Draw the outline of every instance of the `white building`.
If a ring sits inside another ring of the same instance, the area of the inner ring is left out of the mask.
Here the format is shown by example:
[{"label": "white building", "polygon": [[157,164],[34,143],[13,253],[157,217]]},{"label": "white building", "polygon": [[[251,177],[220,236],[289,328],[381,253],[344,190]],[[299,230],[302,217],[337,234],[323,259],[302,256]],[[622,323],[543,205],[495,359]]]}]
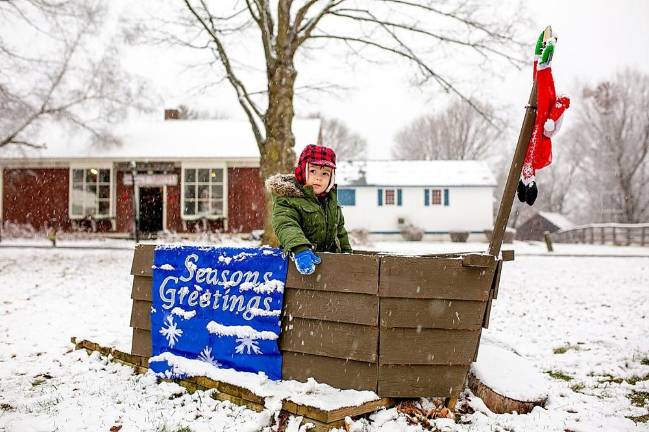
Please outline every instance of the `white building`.
[{"label": "white building", "polygon": [[483,230],[493,228],[493,197],[496,181],[486,162],[480,161],[365,161],[339,162],[336,172],[339,201],[342,205],[347,229],[366,229],[375,237],[400,239],[400,226],[409,223],[423,229],[428,239],[447,237],[450,231],[467,231],[473,234],[483,234]]}]

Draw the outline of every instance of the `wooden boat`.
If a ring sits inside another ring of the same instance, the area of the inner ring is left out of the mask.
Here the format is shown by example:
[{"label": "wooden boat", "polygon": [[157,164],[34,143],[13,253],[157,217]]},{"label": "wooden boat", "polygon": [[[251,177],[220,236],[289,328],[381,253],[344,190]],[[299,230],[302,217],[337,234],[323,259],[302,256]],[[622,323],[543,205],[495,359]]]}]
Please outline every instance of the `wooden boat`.
[{"label": "wooden boat", "polygon": [[[315,274],[303,277],[290,265],[286,284],[280,346],[283,356],[283,378],[304,381],[310,377],[338,388],[375,391],[380,397],[444,397],[454,401],[463,389],[470,364],[477,356],[482,328],[488,327],[491,302],[496,299],[503,260],[513,259],[513,253],[502,257],[500,250],[535,117],[536,84],[531,92],[519,138],[487,252],[417,256],[399,256],[371,253],[339,254],[321,254],[322,262]],[[132,268],[133,281],[131,326],[133,330],[132,354],[145,357],[151,355],[150,316],[153,254],[154,245],[136,245]]]}]

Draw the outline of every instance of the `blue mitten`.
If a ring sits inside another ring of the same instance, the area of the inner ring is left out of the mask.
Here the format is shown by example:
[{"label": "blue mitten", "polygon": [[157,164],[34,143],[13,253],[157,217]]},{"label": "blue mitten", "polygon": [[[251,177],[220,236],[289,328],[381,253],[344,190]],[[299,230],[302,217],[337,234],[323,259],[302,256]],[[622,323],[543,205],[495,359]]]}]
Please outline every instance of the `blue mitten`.
[{"label": "blue mitten", "polygon": [[303,275],[307,275],[311,274],[315,272],[315,265],[320,264],[321,260],[312,250],[307,249],[295,254],[294,259],[297,270]]}]

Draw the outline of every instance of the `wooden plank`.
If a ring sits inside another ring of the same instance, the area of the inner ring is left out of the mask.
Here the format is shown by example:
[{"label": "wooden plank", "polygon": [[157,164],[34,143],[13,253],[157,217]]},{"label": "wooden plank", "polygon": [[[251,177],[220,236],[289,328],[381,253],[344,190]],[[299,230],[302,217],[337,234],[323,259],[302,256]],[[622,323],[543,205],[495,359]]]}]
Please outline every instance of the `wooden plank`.
[{"label": "wooden plank", "polygon": [[151,335],[150,331],[138,328],[133,328],[132,339],[132,344],[131,353],[137,356],[150,357],[152,352],[152,346]]},{"label": "wooden plank", "polygon": [[472,363],[476,345],[479,340],[480,331],[460,330],[425,329],[381,328],[380,335],[380,353],[379,360],[380,364],[395,364],[466,365]]},{"label": "wooden plank", "polygon": [[498,293],[500,281],[500,278],[502,270],[503,261],[499,260],[497,264],[491,289],[491,298],[496,300]]},{"label": "wooden plank", "polygon": [[282,333],[280,337],[279,346],[282,351],[295,352],[367,362],[376,362],[378,349],[378,327],[366,326],[354,324],[296,318],[290,319],[284,318],[282,322]]},{"label": "wooden plank", "polygon": [[501,253],[501,257],[503,261],[513,261],[515,258],[515,251],[513,250],[503,250]]},{"label": "wooden plank", "polygon": [[320,421],[324,423],[331,423],[348,417],[354,417],[373,412],[381,408],[393,406],[396,402],[393,398],[382,398],[377,400],[365,403],[358,406],[344,407],[333,410],[324,410],[309,406],[298,404],[290,400],[284,400],[282,406],[283,410],[293,415],[302,416]]},{"label": "wooden plank", "polygon": [[482,326],[483,328],[488,329],[490,317],[491,308],[492,304],[492,299],[488,299],[490,300],[488,301]]},{"label": "wooden plank", "polygon": [[382,397],[420,397],[424,394],[428,397],[446,397],[457,398],[459,394],[464,388],[464,383],[470,365],[443,366],[439,365],[379,365],[378,395]]},{"label": "wooden plank", "polygon": [[152,295],[151,291],[152,287],[152,278],[147,276],[134,276],[133,279],[131,298],[135,300],[145,300],[150,302],[152,299]]},{"label": "wooden plank", "polygon": [[379,299],[376,295],[307,290],[301,289],[286,288],[284,294],[284,316],[304,318],[377,326],[378,322]]},{"label": "wooden plank", "polygon": [[131,275],[138,276],[145,276],[152,277],[153,256],[155,245],[147,244],[137,244],[135,247],[131,270]]},{"label": "wooden plank", "polygon": [[486,306],[486,302],[473,301],[429,299],[380,298],[380,327],[426,328],[459,329],[477,330],[481,327],[483,320]]},{"label": "wooden plank", "polygon": [[299,274],[293,265],[289,265],[286,287],[312,290],[344,292],[371,294],[376,294],[378,289],[379,255],[374,256],[353,254],[342,254],[320,253],[322,263],[316,267],[316,273],[307,276]]},{"label": "wooden plank", "polygon": [[319,409],[311,406],[301,405],[289,400],[282,400],[282,410],[283,410],[293,415],[307,417],[311,419],[317,420],[324,423],[328,423],[327,415],[327,411]]},{"label": "wooden plank", "polygon": [[379,400],[368,402],[356,407],[347,407],[329,411],[327,413],[328,422],[332,422],[343,419],[348,416],[353,417],[362,415],[373,412],[384,407],[390,407],[396,404],[395,400],[391,398],[381,398]]},{"label": "wooden plank", "polygon": [[117,350],[113,350],[112,354],[115,359],[120,360],[124,362],[138,367],[142,366],[144,362],[145,359],[148,366],[148,357],[150,356],[145,356],[133,354],[125,353],[121,351]]},{"label": "wooden plank", "polygon": [[496,265],[487,269],[479,268],[463,267],[461,258],[434,258],[386,256],[381,258],[379,289],[379,296],[384,297],[428,298],[487,301]]},{"label": "wooden plank", "polygon": [[[386,397],[378,400],[365,403],[359,406],[349,407],[343,407],[333,410],[324,410],[308,406],[300,405],[294,402],[285,400],[282,405],[282,410],[287,413],[304,417],[304,423],[312,423],[317,427],[313,430],[324,432],[344,425],[344,418],[348,416],[358,416],[375,411],[380,408],[394,405],[395,401]],[[161,379],[165,382],[174,382],[184,387],[190,393],[200,390],[217,389],[210,396],[216,400],[231,402],[259,412],[265,410],[265,398],[257,395],[248,389],[231,384],[218,381],[202,376],[198,376],[177,380]],[[130,354],[108,347],[101,346],[91,341],[85,340],[80,341],[73,336],[70,341],[75,344],[75,348],[107,353],[113,356],[112,361],[132,367],[136,373],[145,373],[148,369],[139,365],[144,359],[148,362],[148,358]],[[374,364],[373,370],[373,380],[376,381],[376,368]],[[354,369],[354,362],[343,362],[351,365],[351,369]]]},{"label": "wooden plank", "polygon": [[478,343],[476,344],[475,351],[472,362],[476,362],[477,360],[478,355],[479,351],[482,329],[480,329],[480,332],[478,338]]},{"label": "wooden plank", "polygon": [[133,300],[130,324],[131,328],[137,328],[145,330],[150,330],[151,326],[150,320],[151,302],[142,300]]},{"label": "wooden plank", "polygon": [[461,256],[462,261],[462,265],[466,267],[487,268],[492,267],[495,262],[495,257],[491,255],[485,254],[469,254]]},{"label": "wooden plank", "polygon": [[215,392],[210,395],[213,399],[221,401],[228,401],[237,405],[242,406],[257,412],[262,412],[265,408],[265,406],[244,399],[236,396],[229,395],[228,393],[220,392]]},{"label": "wooden plank", "polygon": [[[344,429],[345,425],[345,419],[334,421],[335,422],[326,423],[304,416],[299,426],[300,430],[308,430],[310,432],[329,432],[333,430],[339,430]],[[284,412],[284,415],[288,416],[291,413]],[[304,426],[308,424],[311,426],[307,429]]]},{"label": "wooden plank", "polygon": [[257,395],[250,390],[246,388],[241,387],[228,383],[223,382],[219,382],[217,387],[220,392],[222,392],[234,395],[243,399],[257,404],[264,405],[265,401],[263,397]]},{"label": "wooden plank", "polygon": [[289,352],[283,352],[282,377],[286,380],[293,379],[304,382],[311,376],[319,382],[326,383],[336,388],[345,389],[365,390],[376,391],[377,375],[377,363],[350,361],[329,357]]}]

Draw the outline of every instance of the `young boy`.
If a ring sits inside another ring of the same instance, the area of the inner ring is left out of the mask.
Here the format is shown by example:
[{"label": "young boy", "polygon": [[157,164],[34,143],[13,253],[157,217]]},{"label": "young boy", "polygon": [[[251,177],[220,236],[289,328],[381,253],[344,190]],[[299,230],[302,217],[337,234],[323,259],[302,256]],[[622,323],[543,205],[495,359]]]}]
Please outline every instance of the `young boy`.
[{"label": "young boy", "polygon": [[335,184],[336,155],[332,149],[322,146],[308,145],[301,153],[294,175],[278,174],[269,178],[266,183],[266,187],[273,195],[272,225],[281,247],[292,255],[297,269],[301,274],[312,274],[321,260],[313,251],[341,253],[351,253],[352,249],[349,242],[341,208],[338,203]]}]

